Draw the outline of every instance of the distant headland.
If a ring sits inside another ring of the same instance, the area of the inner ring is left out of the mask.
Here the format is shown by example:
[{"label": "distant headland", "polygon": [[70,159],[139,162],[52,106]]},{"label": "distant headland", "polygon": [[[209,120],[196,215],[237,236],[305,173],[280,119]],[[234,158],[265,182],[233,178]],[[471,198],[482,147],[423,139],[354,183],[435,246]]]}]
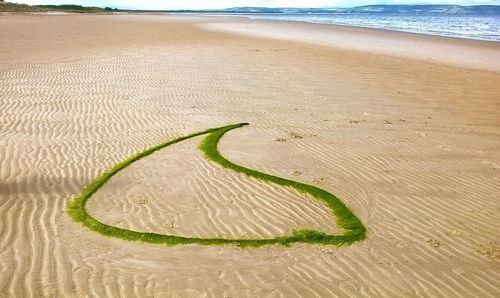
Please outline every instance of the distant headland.
[{"label": "distant headland", "polygon": [[78,5],[64,4],[66,5],[32,5],[4,2],[0,0],[0,12],[33,12],[56,11],[61,11],[82,13],[117,12],[165,12],[188,13],[220,13],[237,14],[258,13],[281,14],[321,13],[336,14],[391,14],[414,15],[481,15],[500,16],[500,5],[474,5],[470,6],[452,5],[374,5],[360,6],[349,8],[304,8],[282,7],[273,8],[267,7],[238,7],[222,9],[211,9],[197,10],[193,9],[179,10],[142,10],[114,7],[89,7]]}]

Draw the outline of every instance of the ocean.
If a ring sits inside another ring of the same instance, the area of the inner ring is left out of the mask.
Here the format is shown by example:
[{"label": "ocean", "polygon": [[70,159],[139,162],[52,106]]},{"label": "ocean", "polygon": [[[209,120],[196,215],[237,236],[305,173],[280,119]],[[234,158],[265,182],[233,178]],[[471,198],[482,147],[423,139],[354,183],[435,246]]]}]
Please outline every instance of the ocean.
[{"label": "ocean", "polygon": [[286,13],[284,14],[236,14],[239,16],[247,17],[253,19],[268,19],[306,22],[327,24],[344,25],[384,29],[417,33],[463,38],[496,41],[500,41],[500,16],[463,16],[419,15],[353,14],[320,14],[310,13],[298,14]]}]

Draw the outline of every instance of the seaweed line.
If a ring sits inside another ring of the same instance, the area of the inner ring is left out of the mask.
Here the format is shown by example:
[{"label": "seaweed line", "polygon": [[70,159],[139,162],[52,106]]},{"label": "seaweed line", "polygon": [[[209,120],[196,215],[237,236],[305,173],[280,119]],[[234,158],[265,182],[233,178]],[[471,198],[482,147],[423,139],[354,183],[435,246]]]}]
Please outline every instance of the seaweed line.
[{"label": "seaweed line", "polygon": [[[275,244],[288,245],[299,242],[321,244],[346,245],[362,240],[366,237],[366,229],[362,223],[338,197],[318,187],[256,171],[233,163],[222,156],[218,150],[217,145],[224,134],[231,130],[241,127],[249,123],[240,123],[206,130],[181,137],[153,146],[133,155],[112,167],[88,184],[78,196],[68,204],[67,212],[74,221],[102,235],[126,240],[169,245],[191,244],[210,245],[235,245],[241,247],[259,247],[264,245]],[[117,173],[136,161],[148,156],[159,150],[182,141],[205,134],[207,135],[198,146],[204,153],[207,159],[225,168],[265,182],[295,189],[325,203],[335,217],[337,226],[344,232],[340,235],[333,235],[315,230],[296,230],[289,235],[265,239],[236,239],[187,237],[135,231],[108,225],[99,221],[88,214],[85,208],[86,203],[91,197],[98,190]]]}]

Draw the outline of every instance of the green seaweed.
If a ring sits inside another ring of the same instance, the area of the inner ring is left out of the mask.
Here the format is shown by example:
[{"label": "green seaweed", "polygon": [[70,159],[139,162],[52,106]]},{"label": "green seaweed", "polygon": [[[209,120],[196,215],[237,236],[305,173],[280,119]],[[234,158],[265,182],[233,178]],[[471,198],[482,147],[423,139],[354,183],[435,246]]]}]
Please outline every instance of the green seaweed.
[{"label": "green seaweed", "polygon": [[[306,243],[344,245],[351,244],[366,237],[366,230],[361,222],[341,200],[334,195],[318,187],[282,178],[257,171],[232,163],[221,155],[217,147],[218,143],[224,134],[231,130],[247,125],[247,123],[240,123],[206,130],[181,137],[153,146],[133,155],[109,169],[91,182],[84,189],[76,198],[69,203],[67,211],[74,221],[102,235],[126,240],[169,245],[191,244],[210,245],[235,245],[241,247],[257,247],[272,244],[288,245],[299,242]],[[325,203],[335,217],[337,226],[342,229],[344,233],[340,235],[332,235],[314,230],[303,230],[295,231],[290,235],[266,239],[236,239],[187,237],[134,231],[111,226],[98,221],[86,212],[85,205],[94,193],[117,173],[134,162],[150,155],[157,151],[174,144],[203,134],[207,134],[198,147],[203,151],[207,159],[225,168],[265,182],[291,188],[308,195]]]}]

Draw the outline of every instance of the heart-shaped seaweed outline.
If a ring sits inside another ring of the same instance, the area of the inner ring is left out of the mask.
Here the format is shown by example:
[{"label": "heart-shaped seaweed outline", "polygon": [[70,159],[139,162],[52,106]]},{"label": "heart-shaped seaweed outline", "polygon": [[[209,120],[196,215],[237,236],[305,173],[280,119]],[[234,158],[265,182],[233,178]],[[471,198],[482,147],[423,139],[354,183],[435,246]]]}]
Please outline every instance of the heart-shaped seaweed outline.
[{"label": "heart-shaped seaweed outline", "polygon": [[[235,245],[241,247],[258,247],[270,244],[279,244],[287,246],[291,244],[300,242],[305,243],[343,245],[348,245],[366,238],[366,229],[362,223],[338,197],[318,187],[278,177],[247,168],[233,163],[222,156],[218,150],[217,145],[222,136],[229,131],[249,124],[247,123],[240,123],[210,129],[174,139],[148,148],[115,165],[99,176],[86,186],[82,192],[68,204],[67,212],[74,221],[102,235],[126,240],[169,245],[170,246],[184,244],[217,245]],[[265,239],[236,239],[188,237],[141,232],[110,226],[95,219],[86,212],[85,205],[92,195],[116,174],[131,164],[164,148],[182,141],[207,134],[198,147],[204,152],[207,159],[225,168],[265,182],[295,189],[325,203],[335,217],[337,226],[344,231],[342,235],[333,235],[315,230],[302,230],[294,231],[291,235]]]}]

